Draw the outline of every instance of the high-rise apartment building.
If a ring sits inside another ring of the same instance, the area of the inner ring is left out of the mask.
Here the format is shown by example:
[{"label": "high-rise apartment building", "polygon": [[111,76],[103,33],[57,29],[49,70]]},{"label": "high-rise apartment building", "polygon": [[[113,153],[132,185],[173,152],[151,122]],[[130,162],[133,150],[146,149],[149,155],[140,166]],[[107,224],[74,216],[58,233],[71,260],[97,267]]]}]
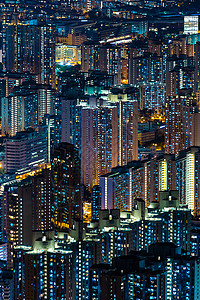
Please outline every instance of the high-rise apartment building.
[{"label": "high-rise apartment building", "polygon": [[101,194],[101,205],[103,209],[110,208],[115,208],[128,211],[131,211],[134,206],[135,199],[140,198],[144,199],[146,207],[148,206],[153,202],[159,202],[159,192],[167,190],[175,190],[176,163],[173,155],[165,155],[155,158],[142,161],[133,161],[124,166],[113,168],[109,174],[106,174],[100,178]]},{"label": "high-rise apartment building", "polygon": [[144,51],[143,50],[141,54],[136,54],[135,51],[130,50],[129,61],[129,66],[130,70],[129,75],[129,84],[147,83],[152,82],[163,83],[163,59],[162,57],[155,54],[148,53]]},{"label": "high-rise apartment building", "polygon": [[27,130],[28,131],[18,132],[14,137],[6,138],[5,143],[5,168],[7,173],[13,173],[17,172],[19,173],[24,173],[31,170],[39,165],[43,164],[47,162],[47,136],[45,132],[37,132],[31,129]]},{"label": "high-rise apartment building", "polygon": [[50,84],[55,89],[55,35],[56,31],[55,26],[47,25],[38,25],[16,24],[18,25],[10,24],[5,24],[3,30],[3,34],[5,43],[3,51],[3,64],[4,70],[8,71],[17,72],[30,72],[30,73],[38,76],[38,83],[46,84]]},{"label": "high-rise apartment building", "polygon": [[106,174],[100,178],[101,196],[101,207],[104,209],[109,208],[117,208],[123,210],[133,210],[135,198],[143,198],[147,207],[153,202],[160,202],[160,192],[171,190],[177,190],[179,197],[180,204],[186,205],[196,214],[200,207],[199,198],[199,162],[199,147],[192,147],[186,150],[181,151],[179,156],[171,155],[166,155],[144,161],[128,163],[128,165],[121,167],[113,168],[110,173]]},{"label": "high-rise apartment building", "polygon": [[43,118],[43,124],[44,128],[46,125],[47,129],[47,139],[48,157],[48,163],[50,163],[51,156],[54,151],[55,147],[59,146],[58,145],[61,141],[61,121],[59,115],[55,115],[45,114]]},{"label": "high-rise apartment building", "polygon": [[138,158],[138,141],[137,143],[138,135],[138,105],[137,101],[130,100],[126,98],[121,100],[119,95],[117,106],[118,106],[118,111],[119,133],[119,160],[118,165],[125,165],[129,162],[133,160],[137,160]]},{"label": "high-rise apartment building", "polygon": [[6,224],[7,246],[7,251],[8,259],[7,257],[8,266],[11,267],[13,266],[13,253],[14,247],[24,244],[30,244],[32,240],[32,193],[31,188],[28,184],[24,186],[19,186],[14,188],[10,188],[10,190],[7,196],[7,205]]},{"label": "high-rise apartment building", "polygon": [[137,101],[129,99],[126,94],[118,95],[110,94],[107,101],[93,97],[90,97],[88,103],[74,100],[62,100],[63,105],[62,114],[62,138],[68,142],[71,142],[79,148],[79,154],[81,158],[81,183],[86,185],[91,190],[93,186],[98,184],[100,176],[111,171],[111,168],[120,165],[124,165],[133,160],[137,160],[138,156],[138,105]]},{"label": "high-rise apartment building", "polygon": [[200,207],[199,198],[200,188],[199,163],[200,157],[199,148],[197,147],[193,147],[190,149],[186,150],[180,154],[181,155],[177,158],[176,165],[176,187],[179,191],[179,195],[181,203],[184,204],[188,205],[188,206],[192,211],[196,212]]},{"label": "high-rise apartment building", "polygon": [[109,174],[106,174],[100,178],[100,184],[102,191],[102,200],[101,204],[103,209],[110,208],[119,209],[127,211],[131,211],[134,206],[135,199],[139,198],[143,198],[145,201],[145,205],[148,206],[154,201],[159,202],[159,177],[158,173],[159,167],[159,160],[154,159],[147,161],[134,161],[124,166],[120,167],[113,168]]},{"label": "high-rise apartment building", "polygon": [[28,81],[19,86],[15,87],[12,94],[7,97],[3,97],[1,102],[2,118],[2,133],[4,134],[15,135],[19,131],[25,130],[30,127],[35,128],[41,123],[45,114],[54,114],[55,91],[48,85],[37,84],[33,81]]},{"label": "high-rise apartment building", "polygon": [[101,44],[99,42],[93,43],[95,42],[85,42],[82,46],[82,62],[81,60],[82,71],[85,72],[96,70],[107,72],[107,74],[112,76],[113,78],[113,83],[117,85],[121,84],[122,75],[122,71],[121,69],[122,65],[121,54],[121,50],[119,46],[110,44],[109,43]]},{"label": "high-rise apartment building", "polygon": [[[109,101],[107,105],[94,108],[83,108],[81,121],[83,125],[81,125],[82,132],[81,139],[81,152],[83,177],[82,182],[87,185],[89,184],[90,188],[99,182],[99,176],[111,171],[111,168],[120,165],[124,165],[129,161],[137,159],[137,151],[138,147],[137,136],[137,119],[138,113],[137,102],[133,101],[120,100],[115,102]],[[89,171],[90,169],[92,173],[88,182],[84,177],[91,173]],[[88,159],[94,160],[88,164],[89,160]],[[89,137],[91,141],[87,140]],[[89,168],[89,170],[85,169]]]},{"label": "high-rise apartment building", "polygon": [[162,110],[164,108],[165,102],[165,95],[166,91],[165,86],[163,83],[157,82],[150,82],[148,83],[141,83],[139,84],[140,96],[140,109],[146,109],[158,112]]},{"label": "high-rise apartment building", "polygon": [[[80,106],[77,99],[69,99],[66,97],[62,97],[61,100],[61,108],[62,126],[61,130],[62,142],[66,142],[74,144],[77,148],[80,148],[81,134],[81,111],[82,107],[80,103]],[[78,153],[81,153],[80,149]]]},{"label": "high-rise apartment building", "polygon": [[81,205],[80,182],[80,161],[77,148],[73,145],[68,143],[60,143],[58,147],[55,148],[51,161],[52,165],[52,171],[51,176],[52,178],[53,188],[52,192],[53,196],[52,216],[54,225],[57,228],[67,228],[72,226],[72,220],[76,218],[81,218]]},{"label": "high-rise apartment building", "polygon": [[170,154],[174,154],[178,157],[179,151],[187,149],[192,146],[199,146],[199,141],[198,124],[200,116],[198,112],[197,104],[196,102],[196,98],[193,94],[191,89],[181,89],[176,96],[168,96],[166,103],[166,116],[165,139],[165,152]]},{"label": "high-rise apartment building", "polygon": [[120,300],[125,299],[154,299],[158,298],[165,299],[170,299],[172,296],[176,298],[182,297],[188,300],[193,299],[198,299],[199,291],[198,292],[199,281],[194,274],[199,274],[199,259],[187,255],[181,254],[181,249],[172,243],[157,243],[151,245],[148,250],[148,252],[132,252],[125,256],[120,256],[113,259],[112,265],[95,265],[90,268],[90,295],[89,299],[112,299],[112,300],[116,299]]},{"label": "high-rise apartment building", "polygon": [[[47,231],[45,233],[40,231],[35,231],[33,237],[34,242],[32,247],[19,246],[14,249],[14,289],[15,295],[20,295],[26,293],[30,293],[28,298],[32,299],[33,287],[30,283],[34,281],[35,291],[46,291],[48,296],[49,290],[54,296],[58,292],[68,299],[88,299],[92,289],[95,292],[91,286],[89,271],[93,264],[110,264],[121,255],[129,255],[130,251],[134,251],[143,250],[143,255],[140,251],[140,260],[151,243],[158,243],[160,248],[162,241],[166,252],[159,255],[158,252],[156,255],[159,271],[163,270],[166,276],[166,268],[160,264],[167,261],[162,257],[168,253],[172,254],[173,250],[167,251],[169,245],[174,242],[172,249],[178,249],[177,246],[189,252],[191,247],[189,242],[191,222],[191,214],[190,210],[184,207],[179,207],[178,191],[164,191],[160,197],[160,209],[158,203],[152,204],[148,211],[142,199],[136,199],[134,206],[132,211],[122,212],[116,209],[108,211],[108,209],[99,211],[99,220],[92,223],[85,229],[81,220],[74,220],[72,227],[67,231],[59,231],[54,238],[53,232]],[[61,264],[66,262],[63,255],[71,253],[71,259],[65,267]],[[43,260],[51,264],[47,268],[47,273],[43,265]],[[53,276],[62,269],[62,279],[57,276]],[[150,264],[152,265],[152,257],[153,251],[148,255]],[[62,254],[62,260],[57,260],[56,255]],[[131,269],[135,263],[129,261],[128,265]],[[94,284],[98,283],[98,275],[95,280],[91,280]],[[144,269],[143,259],[139,262]],[[53,255],[50,260],[47,259],[49,254]],[[155,291],[161,287],[154,285]],[[72,289],[67,291],[64,286]],[[144,274],[149,270],[149,264]],[[169,282],[163,282],[163,287]],[[126,273],[127,269],[123,271],[123,275]],[[21,284],[19,277],[24,282]],[[39,264],[37,259],[39,254]],[[34,268],[34,277],[32,273]],[[62,292],[59,290],[62,286]],[[126,256],[125,260],[129,260]],[[34,260],[34,267],[32,261],[32,260]]]},{"label": "high-rise apartment building", "polygon": [[73,269],[72,251],[68,251],[63,249],[55,249],[54,233],[48,230],[45,234],[39,231],[34,233],[33,247],[27,246],[16,247],[14,251],[14,299],[26,298],[32,300],[43,297],[43,299],[67,299],[72,300],[74,297],[75,279]]},{"label": "high-rise apartment building", "polygon": [[[112,162],[112,150],[111,151],[112,135],[110,138],[110,143],[107,143],[102,150],[101,158],[105,165],[97,164],[100,160],[98,156],[98,146],[101,147],[101,141],[98,145],[98,123],[97,119],[98,115],[98,109],[90,107],[84,107],[81,112],[81,183],[84,183],[90,190],[93,186],[98,184],[98,173],[101,168],[106,168],[108,164],[105,164],[105,155],[109,154],[110,158],[108,162],[109,167]],[[110,112],[108,108],[104,110],[106,110],[110,118],[111,122],[110,127],[112,128],[112,122],[113,112],[111,107]],[[105,153],[106,147],[108,151],[109,149],[109,153]],[[99,112],[99,118],[101,121],[101,115]],[[100,136],[100,139],[105,137],[104,136]],[[104,126],[107,126],[106,122]]]},{"label": "high-rise apartment building", "polygon": [[93,187],[91,193],[91,208],[92,220],[98,220],[99,216],[99,211],[101,208],[101,187],[98,185],[97,185]]},{"label": "high-rise apartment building", "polygon": [[47,168],[43,169],[42,169],[41,173],[35,176],[33,176],[31,184],[32,192],[32,229],[35,230],[46,231],[51,230],[51,220],[52,198],[52,191],[51,174],[51,170]]},{"label": "high-rise apartment building", "polygon": [[200,58],[200,42],[197,42],[194,46],[194,52],[195,56],[194,54],[195,66],[195,92],[199,90],[200,86],[199,84],[200,80],[200,62],[199,64]]},{"label": "high-rise apartment building", "polygon": [[[1,96],[3,97],[7,97],[11,94],[12,94],[14,87],[18,86],[23,84],[23,82],[30,79],[30,75],[28,72],[24,73],[21,73],[5,71],[0,73],[1,83]],[[37,81],[37,78],[34,79]],[[35,77],[34,75],[33,77]]]},{"label": "high-rise apartment building", "polygon": [[51,171],[49,168],[45,168],[36,175],[17,183],[13,187],[13,184],[8,185],[3,197],[3,205],[5,204],[7,208],[4,212],[4,217],[3,230],[5,236],[4,239],[7,243],[8,264],[12,268],[13,258],[13,251],[14,247],[22,245],[32,245],[32,231],[36,230],[45,231],[51,230],[52,193],[51,176]]}]

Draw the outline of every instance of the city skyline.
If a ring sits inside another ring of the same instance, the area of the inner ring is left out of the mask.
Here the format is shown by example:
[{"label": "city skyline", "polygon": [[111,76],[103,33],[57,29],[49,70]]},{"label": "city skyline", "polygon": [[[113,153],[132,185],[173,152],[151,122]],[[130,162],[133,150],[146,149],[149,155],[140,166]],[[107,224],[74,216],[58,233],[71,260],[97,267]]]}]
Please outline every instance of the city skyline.
[{"label": "city skyline", "polygon": [[162,0],[106,1],[86,0],[82,1],[50,0],[2,0],[0,4],[0,299],[5,300],[153,300],[200,300],[200,4],[199,0]]}]

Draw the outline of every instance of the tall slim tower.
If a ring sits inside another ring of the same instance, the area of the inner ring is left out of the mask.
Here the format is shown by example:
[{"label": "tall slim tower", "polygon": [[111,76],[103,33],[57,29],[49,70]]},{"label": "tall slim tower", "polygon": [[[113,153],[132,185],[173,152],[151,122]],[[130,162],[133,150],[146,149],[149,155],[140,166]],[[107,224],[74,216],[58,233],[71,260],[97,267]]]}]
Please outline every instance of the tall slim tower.
[{"label": "tall slim tower", "polygon": [[34,230],[38,230],[47,231],[51,229],[51,207],[52,209],[51,202],[51,179],[50,177],[51,173],[50,169],[46,168],[44,169],[43,169],[41,173],[36,176],[33,177],[31,186],[32,188],[32,229]]},{"label": "tall slim tower", "polygon": [[129,162],[133,160],[138,160],[138,103],[137,101],[125,100],[120,100],[118,103],[118,115],[119,121],[118,119],[119,127],[119,160],[118,164],[121,165],[125,165]]},{"label": "tall slim tower", "polygon": [[13,264],[13,251],[14,247],[24,244],[28,244],[31,243],[32,237],[31,232],[32,234],[32,193],[30,185],[22,185],[17,187],[11,188],[7,194],[6,230],[7,240],[8,265],[9,268],[11,268]]},{"label": "tall slim tower", "polygon": [[56,228],[69,228],[72,224],[72,219],[81,217],[81,206],[80,183],[80,161],[78,152],[77,148],[73,145],[65,142],[59,144],[59,145],[54,151],[51,162],[52,164],[52,174],[51,174],[53,185],[53,213],[52,220]]},{"label": "tall slim tower", "polygon": [[195,48],[195,53],[194,57],[195,61],[195,93],[198,89],[199,91],[200,85],[200,42],[197,42],[195,45],[194,50]]}]

